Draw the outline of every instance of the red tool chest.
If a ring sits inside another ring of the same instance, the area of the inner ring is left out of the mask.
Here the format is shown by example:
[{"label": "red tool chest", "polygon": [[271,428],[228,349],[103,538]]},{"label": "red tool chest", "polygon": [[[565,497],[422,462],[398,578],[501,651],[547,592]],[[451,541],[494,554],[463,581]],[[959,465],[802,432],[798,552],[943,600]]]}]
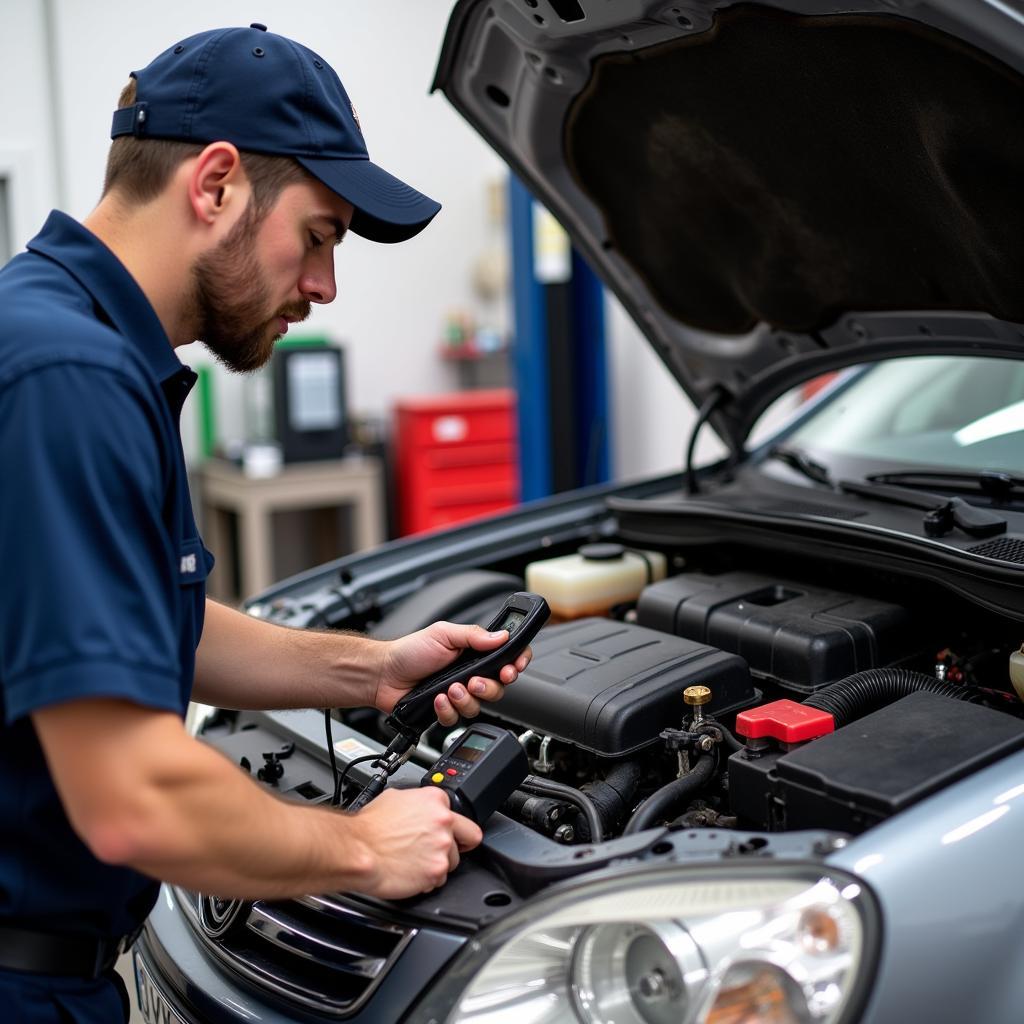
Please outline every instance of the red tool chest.
[{"label": "red tool chest", "polygon": [[519,500],[519,483],[515,393],[509,389],[470,391],[399,400],[395,407],[395,459],[399,530],[404,535],[437,528],[514,506]]}]

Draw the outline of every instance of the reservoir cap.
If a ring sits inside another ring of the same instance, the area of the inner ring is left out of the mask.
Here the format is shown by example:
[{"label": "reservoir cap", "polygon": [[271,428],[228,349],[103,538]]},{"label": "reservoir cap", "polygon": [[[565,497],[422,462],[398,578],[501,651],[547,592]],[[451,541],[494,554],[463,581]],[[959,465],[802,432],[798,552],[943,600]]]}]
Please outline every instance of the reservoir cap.
[{"label": "reservoir cap", "polygon": [[607,561],[614,560],[624,557],[625,549],[623,545],[615,543],[593,543],[579,547],[578,552],[584,559],[592,561]]}]

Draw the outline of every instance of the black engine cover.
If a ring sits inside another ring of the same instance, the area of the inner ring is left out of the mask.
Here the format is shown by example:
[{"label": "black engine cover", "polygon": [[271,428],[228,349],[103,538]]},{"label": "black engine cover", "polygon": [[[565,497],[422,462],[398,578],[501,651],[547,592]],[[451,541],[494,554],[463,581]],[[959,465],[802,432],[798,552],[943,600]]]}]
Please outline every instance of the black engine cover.
[{"label": "black engine cover", "polygon": [[573,743],[601,756],[623,756],[657,741],[661,729],[679,726],[688,713],[681,694],[686,687],[699,684],[710,687],[713,697],[705,712],[723,718],[755,703],[760,695],[753,689],[746,664],[741,658],[701,644],[635,625],[601,618],[588,618],[545,628],[533,642],[534,660],[494,709],[496,716]]},{"label": "black engine cover", "polygon": [[637,605],[638,621],[646,626],[707,643],[742,656],[756,677],[772,680],[798,699],[854,672],[900,662],[918,649],[916,626],[909,612],[900,605],[740,571],[711,576],[689,572],[646,586]]}]

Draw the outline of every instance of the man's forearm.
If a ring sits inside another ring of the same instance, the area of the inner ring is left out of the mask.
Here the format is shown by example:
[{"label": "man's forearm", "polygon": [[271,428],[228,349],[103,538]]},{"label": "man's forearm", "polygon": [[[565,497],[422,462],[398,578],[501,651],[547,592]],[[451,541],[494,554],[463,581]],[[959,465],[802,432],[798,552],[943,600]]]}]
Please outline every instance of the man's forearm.
[{"label": "man's forearm", "polygon": [[435,788],[387,791],[355,816],[288,801],[269,794],[224,757],[186,734],[177,716],[121,701],[94,699],[50,706],[33,713],[33,722],[58,792],[74,830],[100,861],[125,866],[191,889],[237,898],[280,898],[350,889],[384,897],[412,895],[441,884],[458,859],[457,845],[465,849],[480,842],[480,830],[471,822],[452,813],[444,793]]},{"label": "man's forearm", "polygon": [[268,623],[207,600],[206,620],[197,655],[193,700],[231,709],[360,706],[372,703],[381,669],[384,644],[371,638],[337,632],[320,632],[290,629]]},{"label": "man's forearm", "polygon": [[360,821],[335,812],[291,803],[268,794],[217,753],[190,739],[187,763],[164,775],[149,814],[138,813],[115,824],[125,848],[110,858],[165,881],[228,898],[282,898],[320,892],[370,888],[374,871],[374,854],[360,837]]}]

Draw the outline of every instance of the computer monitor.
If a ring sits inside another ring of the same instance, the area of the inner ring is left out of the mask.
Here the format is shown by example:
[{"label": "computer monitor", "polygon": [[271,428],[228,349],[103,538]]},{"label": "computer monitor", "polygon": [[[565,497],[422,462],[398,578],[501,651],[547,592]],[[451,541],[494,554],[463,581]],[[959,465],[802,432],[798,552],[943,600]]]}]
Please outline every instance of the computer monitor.
[{"label": "computer monitor", "polygon": [[347,416],[343,351],[340,347],[316,343],[279,346],[273,357],[274,405],[275,431],[285,462],[298,462],[341,457],[347,440]]}]

